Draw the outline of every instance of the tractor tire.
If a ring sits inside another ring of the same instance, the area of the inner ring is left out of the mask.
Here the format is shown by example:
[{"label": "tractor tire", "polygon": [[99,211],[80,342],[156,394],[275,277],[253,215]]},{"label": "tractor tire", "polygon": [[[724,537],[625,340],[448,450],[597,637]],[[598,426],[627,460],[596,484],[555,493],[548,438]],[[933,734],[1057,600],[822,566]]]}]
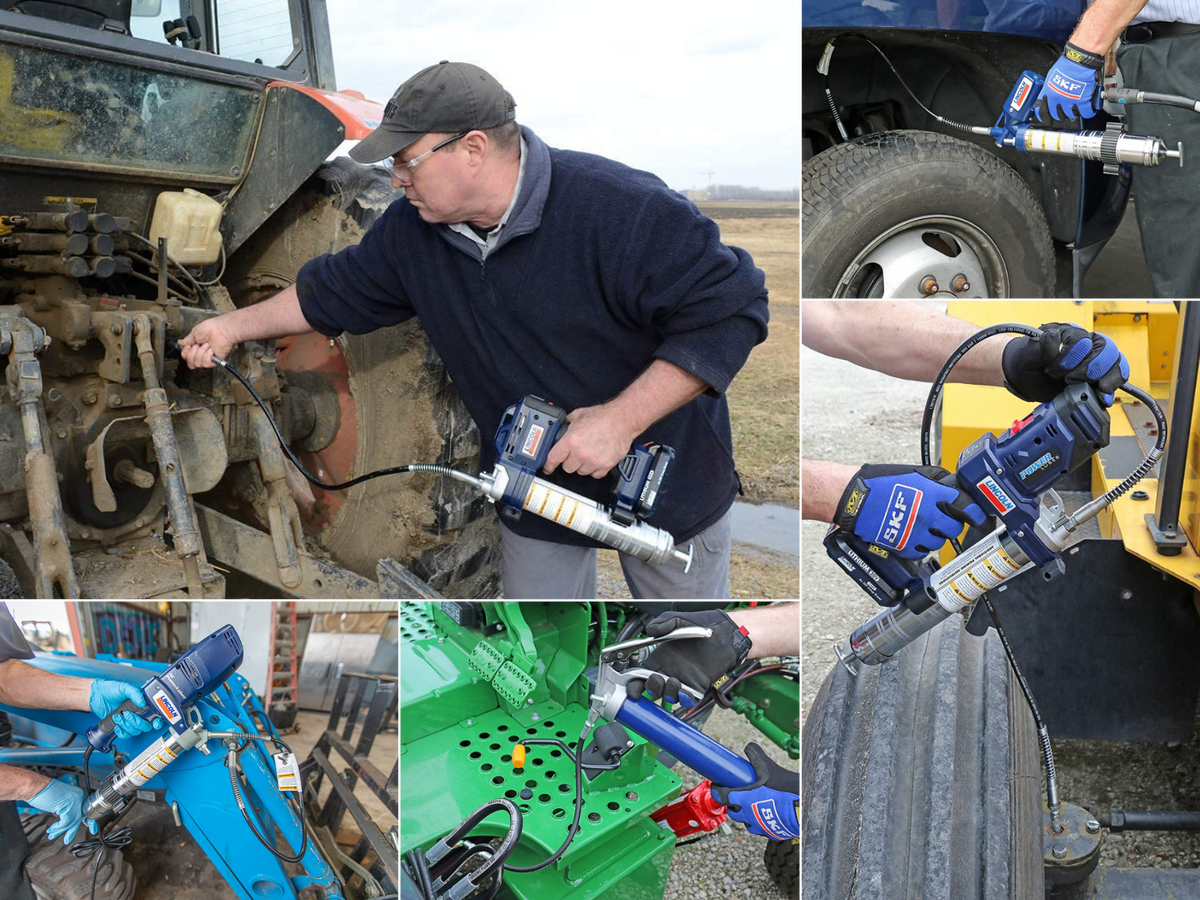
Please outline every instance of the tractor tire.
[{"label": "tractor tire", "polygon": [[792,841],[780,841],[770,840],[764,851],[764,862],[769,878],[789,900],[799,900],[800,878],[799,844]]},{"label": "tractor tire", "polygon": [[[315,370],[334,391],[340,411],[332,445],[314,453],[295,448],[307,468],[325,481],[339,481],[374,470],[411,462],[435,462],[475,472],[478,465],[480,435],[417,319],[362,335],[344,334],[333,342],[316,333],[278,341],[280,369],[285,376],[308,389]],[[306,532],[320,549],[341,565],[374,579],[377,560],[391,555],[448,598],[495,597],[499,591],[499,523],[490,505],[469,486],[431,475],[398,475],[364,483],[344,492],[325,492],[305,485],[296,495]],[[300,268],[312,258],[354,245],[399,194],[384,169],[339,158],[327,163],[230,257],[225,283],[235,304],[246,307],[293,283]],[[246,481],[257,477],[251,467],[234,489],[247,498]]]},{"label": "tractor tire", "polygon": [[803,898],[810,900],[1033,900],[1044,896],[1040,768],[1034,723],[994,633],[978,638],[965,633],[961,617],[955,615],[879,666],[860,666],[855,678],[839,664],[832,668],[813,703],[803,732]]},{"label": "tractor tire", "polygon": [[[35,893],[40,900],[90,900],[93,875],[96,864],[96,857],[77,858],[71,854],[71,847],[76,843],[92,837],[82,825],[71,845],[64,845],[61,840],[46,840],[45,833],[58,819],[53,815],[23,816],[23,828],[30,847],[30,854],[26,862],[26,869]],[[120,849],[106,849],[96,874],[95,900],[132,900],[137,885],[132,865],[126,861]]]},{"label": "tractor tire", "polygon": [[961,139],[925,131],[890,131],[870,134],[830,148],[802,164],[802,296],[914,298],[936,295],[950,297],[1048,297],[1055,288],[1055,255],[1047,219],[1037,199],[1019,174],[990,151]]}]

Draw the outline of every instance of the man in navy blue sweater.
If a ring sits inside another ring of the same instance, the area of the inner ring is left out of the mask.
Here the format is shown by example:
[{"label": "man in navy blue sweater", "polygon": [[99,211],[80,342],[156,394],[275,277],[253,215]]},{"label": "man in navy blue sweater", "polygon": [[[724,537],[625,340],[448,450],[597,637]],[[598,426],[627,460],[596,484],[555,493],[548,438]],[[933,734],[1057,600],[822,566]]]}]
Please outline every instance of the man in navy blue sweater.
[{"label": "man in navy blue sweater", "polygon": [[[481,470],[495,463],[490,438],[507,406],[532,393],[570,410],[569,427],[548,458],[544,473],[565,488],[607,502],[605,477],[636,441],[655,441],[676,448],[677,458],[665,496],[649,521],[695,551],[688,574],[675,564],[655,566],[621,553],[622,566],[634,597],[721,598],[728,596],[730,508],[738,490],[725,390],[755,345],[766,338],[768,315],[764,276],[744,251],[721,244],[717,226],[657,178],[598,156],[549,148],[529,129],[516,125],[514,100],[487,72],[469,64],[441,62],[408,79],[387,105],[382,124],[349,154],[364,164],[392,157],[394,185],[406,189],[356,245],[305,264],[294,286],[257,305],[206,320],[180,342],[189,366],[210,366],[239,342],[308,332],[360,334],[418,317],[483,436]],[[595,542],[534,515],[502,522],[502,579],[507,598],[585,598],[595,596]]]}]

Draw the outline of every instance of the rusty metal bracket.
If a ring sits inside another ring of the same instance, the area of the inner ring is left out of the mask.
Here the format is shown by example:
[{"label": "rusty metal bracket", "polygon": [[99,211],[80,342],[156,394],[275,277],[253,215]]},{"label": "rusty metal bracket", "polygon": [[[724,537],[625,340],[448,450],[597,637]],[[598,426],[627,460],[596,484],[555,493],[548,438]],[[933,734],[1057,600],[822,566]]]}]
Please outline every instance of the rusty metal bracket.
[{"label": "rusty metal bracket", "polygon": [[98,311],[91,314],[94,334],[104,348],[105,356],[97,368],[98,375],[106,380],[114,383],[127,384],[130,379],[130,363],[133,353],[133,335],[134,331],[133,316],[115,312]]},{"label": "rusty metal bracket", "polygon": [[197,518],[204,543],[211,558],[224,565],[238,570],[270,585],[291,597],[310,599],[328,598],[339,599],[379,599],[379,587],[375,582],[328,561],[300,552],[298,558],[300,581],[294,586],[285,585],[279,579],[279,571],[274,559],[274,545],[271,535],[201,504],[196,504]]},{"label": "rusty metal bracket", "polygon": [[79,588],[70,552],[54,459],[47,446],[44,410],[42,406],[43,378],[37,355],[49,346],[50,340],[45,331],[22,316],[19,307],[0,307],[0,346],[10,358],[6,373],[10,397],[19,408],[25,445],[25,485],[36,558],[35,590],[39,598],[78,598]]}]

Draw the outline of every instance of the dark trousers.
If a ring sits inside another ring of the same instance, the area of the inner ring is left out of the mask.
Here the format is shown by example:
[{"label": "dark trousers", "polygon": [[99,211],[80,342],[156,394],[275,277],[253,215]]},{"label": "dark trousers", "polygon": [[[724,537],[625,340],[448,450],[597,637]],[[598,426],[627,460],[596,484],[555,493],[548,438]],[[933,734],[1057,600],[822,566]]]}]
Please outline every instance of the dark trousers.
[{"label": "dark trousers", "polygon": [[[1180,168],[1177,160],[1167,160],[1155,167],[1134,166],[1133,185],[1136,212],[1146,263],[1158,298],[1196,298],[1200,293],[1200,114],[1191,110],[1155,104],[1134,104],[1127,106],[1127,130],[1132,134],[1158,136],[1173,150],[1182,141],[1185,151],[1185,166]],[[1143,43],[1123,44],[1117,54],[1125,88],[1200,98],[1200,32],[1158,37]]]},{"label": "dark trousers", "polygon": [[25,869],[25,862],[29,854],[29,848],[14,801],[0,802],[0,898],[7,900],[36,900],[34,893]]}]

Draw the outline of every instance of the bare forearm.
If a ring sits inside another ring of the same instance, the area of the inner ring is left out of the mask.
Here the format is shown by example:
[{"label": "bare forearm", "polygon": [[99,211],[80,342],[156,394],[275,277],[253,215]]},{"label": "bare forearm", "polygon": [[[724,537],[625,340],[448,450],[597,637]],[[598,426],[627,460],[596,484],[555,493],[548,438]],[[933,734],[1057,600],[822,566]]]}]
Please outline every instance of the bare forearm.
[{"label": "bare forearm", "polygon": [[802,460],[802,478],[801,501],[802,503],[802,519],[826,522],[832,522],[842,494],[857,470],[856,466],[820,460]]},{"label": "bare forearm", "polygon": [[[802,308],[802,336],[804,345],[821,353],[902,379],[928,382],[933,380],[946,360],[963,341],[980,329],[974,324],[933,311],[913,303],[897,301],[804,301]],[[1009,339],[998,337],[982,342],[965,355],[952,372],[950,381],[973,384],[1003,385],[1002,352]]]},{"label": "bare forearm", "polygon": [[1083,16],[1069,39],[1071,43],[1083,49],[1102,55],[1106,53],[1120,34],[1136,16],[1146,4],[1147,0],[1096,0]]},{"label": "bare forearm", "polygon": [[627,387],[611,404],[629,426],[631,433],[636,436],[646,430],[650,425],[704,393],[708,386],[704,381],[665,360],[655,359],[646,371]]},{"label": "bare forearm", "polygon": [[799,602],[782,602],[769,607],[737,610],[728,615],[740,627],[745,627],[752,643],[748,658],[759,658],[785,655],[794,656],[799,654],[800,606]]},{"label": "bare forearm", "polygon": [[295,286],[291,285],[268,299],[223,315],[222,320],[227,329],[227,335],[235,344],[251,340],[262,340],[312,332],[314,330],[302,313]]},{"label": "bare forearm", "polygon": [[14,707],[65,710],[88,711],[90,692],[93,679],[65,676],[47,672],[18,660],[10,660],[0,664],[0,702]]},{"label": "bare forearm", "polygon": [[0,764],[0,801],[8,801],[13,800],[28,801],[49,784],[51,779],[35,772],[7,765]]}]

